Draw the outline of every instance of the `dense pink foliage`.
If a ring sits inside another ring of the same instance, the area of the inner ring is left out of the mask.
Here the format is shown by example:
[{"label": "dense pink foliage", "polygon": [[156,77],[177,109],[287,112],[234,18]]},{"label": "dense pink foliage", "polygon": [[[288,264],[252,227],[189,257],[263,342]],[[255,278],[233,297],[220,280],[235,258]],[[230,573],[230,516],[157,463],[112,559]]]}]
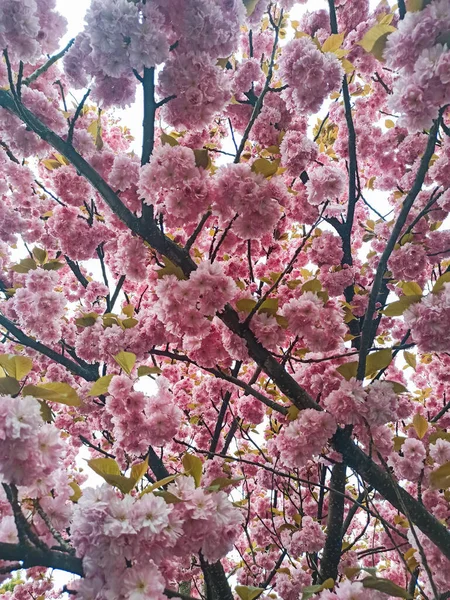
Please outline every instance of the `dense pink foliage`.
[{"label": "dense pink foliage", "polygon": [[[57,599],[67,591],[80,600],[162,600],[167,597],[215,600],[387,600],[392,597],[445,599],[450,588],[450,340],[450,0],[370,4],[367,0],[330,0],[327,9],[296,0],[90,0],[81,33],[63,50],[66,23],[53,0],[0,0],[0,336],[0,593],[6,600]],[[52,569],[67,571],[65,592]],[[133,116],[117,110],[132,105]]]}]

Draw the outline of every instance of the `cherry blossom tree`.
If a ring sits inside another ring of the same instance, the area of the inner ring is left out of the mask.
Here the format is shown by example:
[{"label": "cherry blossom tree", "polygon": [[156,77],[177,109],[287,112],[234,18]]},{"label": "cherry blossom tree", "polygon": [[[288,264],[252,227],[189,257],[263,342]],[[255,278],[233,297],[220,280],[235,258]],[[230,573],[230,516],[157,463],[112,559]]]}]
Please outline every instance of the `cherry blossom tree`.
[{"label": "cherry blossom tree", "polygon": [[[0,592],[8,599],[75,597],[81,600],[260,599],[385,600],[390,597],[443,600],[450,597],[450,336],[450,0],[403,0],[369,9],[369,0],[328,0],[328,7],[302,11],[290,0],[92,0],[82,32],[61,50],[66,25],[52,0],[0,0],[0,292],[1,353],[0,358]],[[128,125],[114,109],[143,106],[142,149],[138,157]],[[53,570],[66,571],[64,590]]]}]

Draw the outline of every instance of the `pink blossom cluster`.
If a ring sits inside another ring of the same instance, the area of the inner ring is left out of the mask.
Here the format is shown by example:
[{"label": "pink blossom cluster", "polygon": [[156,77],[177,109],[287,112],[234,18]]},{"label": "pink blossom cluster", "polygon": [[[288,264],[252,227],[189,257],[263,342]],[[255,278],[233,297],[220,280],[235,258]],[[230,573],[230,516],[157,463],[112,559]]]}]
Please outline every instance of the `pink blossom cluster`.
[{"label": "pink blossom cluster", "polygon": [[275,441],[276,447],[280,455],[281,462],[288,467],[293,468],[299,468],[305,466],[308,461],[314,456],[319,454],[327,443],[329,439],[334,433],[337,425],[335,419],[330,413],[317,411],[313,409],[305,409],[300,412],[297,418],[286,427],[282,429]]},{"label": "pink blossom cluster", "polygon": [[370,386],[363,388],[360,382],[353,379],[349,381],[343,380],[338,388],[327,395],[324,401],[324,405],[329,412],[334,415],[338,422],[345,424],[355,424],[366,422],[372,427],[377,427],[396,420],[398,399],[391,383],[383,381],[374,381]]},{"label": "pink blossom cluster", "polygon": [[267,233],[272,231],[280,215],[278,204],[276,199],[278,191],[260,174],[254,173],[249,165],[243,164],[232,164],[221,168],[215,179],[215,188],[213,192],[214,203],[213,208],[219,215],[223,223],[227,224],[234,218],[232,229],[240,239],[259,239]]},{"label": "pink blossom cluster", "polygon": [[280,148],[282,163],[283,167],[286,167],[288,174],[293,177],[298,177],[306,168],[309,164],[317,158],[318,154],[318,149],[316,144],[300,131],[293,130],[286,133],[281,143]]},{"label": "pink blossom cluster", "polygon": [[447,0],[435,0],[426,5],[422,11],[407,13],[404,19],[400,21],[397,30],[389,35],[384,55],[389,67],[399,70],[399,75],[395,82],[392,96],[389,101],[390,110],[400,113],[399,124],[414,132],[429,128],[438,114],[439,108],[450,101],[450,53],[447,43],[447,37],[450,30],[450,18]]},{"label": "pink blossom cluster", "polygon": [[317,595],[317,598],[321,600],[386,600],[386,594],[377,590],[364,587],[362,581],[353,581],[349,579],[344,579],[335,587],[334,591],[324,590]]},{"label": "pink blossom cluster", "polygon": [[315,206],[322,204],[327,200],[334,203],[340,199],[346,188],[346,177],[340,168],[332,166],[319,166],[312,170],[308,173],[309,179],[307,183],[308,199],[309,203]]},{"label": "pink blossom cluster", "polygon": [[305,552],[310,553],[318,552],[324,547],[326,536],[319,523],[310,516],[305,516],[302,520],[300,530],[293,533],[289,550],[291,556],[298,557]]},{"label": "pink blossom cluster", "polygon": [[60,341],[62,328],[62,318],[65,312],[66,300],[63,294],[54,290],[59,280],[57,273],[53,271],[48,271],[38,268],[27,273],[23,279],[23,287],[19,287],[12,298],[5,307],[9,315],[17,321],[19,325],[43,342],[52,343]]},{"label": "pink blossom cluster", "polygon": [[55,467],[63,459],[63,448],[58,429],[53,425],[44,423],[40,411],[40,404],[36,399],[30,396],[20,397],[3,396],[0,399],[0,477],[5,482],[28,487],[31,494],[38,489],[45,494],[49,492],[54,483]]},{"label": "pink blossom cluster", "polygon": [[[450,587],[450,561],[416,526],[414,529],[415,536],[410,528],[407,533],[408,540],[411,545],[416,551],[414,557],[421,566],[424,566],[424,557],[426,561],[426,569],[424,568],[427,572],[425,589],[427,593],[433,593],[432,588],[429,578],[430,574],[439,593],[446,593]],[[418,548],[419,544],[421,548]]]},{"label": "pink blossom cluster", "polygon": [[174,275],[165,276],[155,285],[155,292],[158,299],[155,309],[159,319],[163,322],[167,330],[177,336],[195,336],[206,337],[209,332],[209,321],[204,318],[210,316],[223,309],[227,302],[231,301],[237,291],[235,283],[229,276],[225,275],[222,263],[211,263],[204,261],[199,266],[197,270],[193,272],[188,280],[179,280]]},{"label": "pink blossom cluster", "polygon": [[[120,496],[109,486],[105,484],[99,488],[86,488],[75,509],[72,527],[72,540],[78,556],[82,558],[85,576],[78,586],[78,594],[83,598],[111,598],[164,600],[163,591],[165,586],[164,561],[189,552],[201,552],[207,561],[214,562],[230,551],[237,536],[242,518],[239,510],[232,505],[224,492],[208,492],[195,486],[193,478],[180,476],[175,483],[169,486],[168,492],[178,498],[175,504],[167,504],[163,498],[150,493],[139,496]],[[112,545],[116,551],[111,552]]]},{"label": "pink blossom cluster", "polygon": [[55,11],[56,0],[2,0],[0,7],[0,49],[8,49],[9,57],[15,61],[21,60],[35,64],[41,56],[53,52],[57,49],[59,40],[66,30],[66,19]]},{"label": "pink blossom cluster", "polygon": [[207,209],[210,201],[209,192],[209,183],[204,169],[196,167],[194,151],[189,148],[182,146],[171,146],[167,144],[156,149],[152,155],[150,163],[141,167],[139,181],[139,193],[147,204],[152,205],[160,212],[168,217],[169,223],[179,226],[196,221]]},{"label": "pink blossom cluster", "polygon": [[320,235],[313,238],[308,254],[311,261],[321,267],[324,265],[340,265],[343,257],[342,242],[339,237],[328,231],[324,231]]},{"label": "pink blossom cluster", "polygon": [[282,93],[289,109],[307,115],[318,111],[329,93],[339,88],[344,72],[336,56],[330,52],[323,53],[319,50],[312,40],[305,36],[291,41],[283,49],[283,53],[279,62],[279,72],[283,82],[289,86]]},{"label": "pink blossom cluster", "polygon": [[424,468],[424,461],[426,457],[426,450],[422,441],[414,438],[408,438],[403,442],[401,449],[401,455],[397,454],[392,454],[389,458],[388,464],[393,467],[395,475],[399,479],[405,479],[412,482],[416,482],[420,477]]},{"label": "pink blossom cluster", "polygon": [[290,332],[299,337],[304,346],[314,352],[326,352],[336,350],[341,344],[346,332],[346,328],[342,318],[342,311],[333,299],[325,303],[313,292],[307,291],[297,298],[293,298],[284,305],[281,311],[282,315],[287,318]]},{"label": "pink blossom cluster", "polygon": [[445,283],[442,290],[438,293],[430,293],[419,302],[411,305],[404,313],[404,317],[406,326],[411,329],[413,338],[422,352],[446,352],[450,350],[448,334],[450,323],[450,284]]},{"label": "pink blossom cluster", "polygon": [[144,454],[148,448],[149,444],[160,447],[167,443],[176,435],[181,423],[182,413],[174,401],[173,395],[169,387],[169,382],[163,377],[159,377],[157,383],[157,392],[152,396],[146,396],[141,392],[133,390],[133,380],[125,376],[114,376],[110,382],[106,404],[106,411],[114,427],[114,435],[120,447],[136,454]]},{"label": "pink blossom cluster", "polygon": [[175,128],[199,130],[210,123],[216,113],[223,109],[231,97],[231,81],[224,70],[215,64],[215,60],[205,53],[174,51],[166,62],[158,81],[158,93],[164,98],[176,96],[164,105],[162,110],[164,120]]}]

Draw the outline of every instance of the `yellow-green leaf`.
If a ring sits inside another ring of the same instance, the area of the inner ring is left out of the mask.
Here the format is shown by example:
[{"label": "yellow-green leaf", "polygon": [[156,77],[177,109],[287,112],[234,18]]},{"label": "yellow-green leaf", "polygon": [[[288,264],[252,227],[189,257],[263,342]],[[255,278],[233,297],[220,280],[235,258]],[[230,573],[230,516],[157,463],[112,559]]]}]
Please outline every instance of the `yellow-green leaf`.
[{"label": "yellow-green leaf", "polygon": [[0,364],[8,376],[20,381],[23,378],[30,372],[33,366],[33,363],[31,359],[27,357],[18,355],[8,355],[0,355]]},{"label": "yellow-green leaf", "polygon": [[392,25],[379,23],[367,31],[361,40],[357,44],[363,47],[366,51],[371,53],[376,56],[379,60],[382,60],[382,56],[388,35],[396,30]]},{"label": "yellow-green leaf", "polygon": [[421,287],[418,283],[414,282],[400,282],[399,285],[403,292],[406,296],[422,296],[423,292],[422,288]]},{"label": "yellow-green leaf", "polygon": [[38,398],[53,402],[75,407],[81,405],[81,400],[76,392],[69,384],[62,382],[52,382],[48,383],[35,385],[25,385],[22,391],[23,396],[29,395]]},{"label": "yellow-green leaf", "polygon": [[176,473],[175,475],[171,475],[156,482],[147,487],[143,490],[142,495],[153,492],[153,491],[163,487],[174,481],[178,476]]},{"label": "yellow-green leaf", "polygon": [[126,315],[126,316],[130,318],[133,317],[134,311],[134,307],[132,304],[128,304],[122,308],[122,313]]},{"label": "yellow-green leaf", "polygon": [[355,361],[351,361],[353,362],[348,362],[341,365],[335,369],[348,381],[353,378],[356,378],[357,372],[358,363]]},{"label": "yellow-green leaf", "polygon": [[263,158],[259,158],[254,161],[251,167],[252,171],[258,174],[262,174],[265,177],[269,177],[275,174],[278,169],[280,162],[279,158],[273,161],[270,161]]},{"label": "yellow-green leaf", "polygon": [[399,452],[403,444],[407,438],[403,436],[395,436],[393,439],[393,445],[394,451]]},{"label": "yellow-green leaf", "polygon": [[366,361],[366,369],[365,373],[367,377],[374,374],[378,371],[387,367],[391,363],[392,359],[392,349],[382,349],[380,350],[369,354]]},{"label": "yellow-green leaf", "polygon": [[284,316],[280,315],[275,315],[276,320],[279,326],[284,329],[287,329],[289,325],[288,319]]},{"label": "yellow-green leaf", "polygon": [[48,258],[48,254],[46,250],[41,248],[35,247],[32,252],[34,256],[38,263],[42,265],[47,262]]},{"label": "yellow-green leaf", "polygon": [[135,327],[139,322],[137,319],[133,318],[130,317],[130,318],[123,319],[121,323],[125,329],[130,329]]},{"label": "yellow-green leaf", "polygon": [[61,167],[61,163],[59,161],[52,159],[45,159],[40,162],[47,168],[47,170],[51,171]]},{"label": "yellow-green leaf", "polygon": [[22,259],[18,264],[11,266],[11,270],[18,273],[27,273],[31,270],[35,270],[37,267],[37,265],[34,259],[30,258],[25,258],[27,259]]},{"label": "yellow-green leaf", "polygon": [[148,456],[144,461],[136,464],[132,466],[130,475],[130,479],[133,480],[135,485],[142,479],[147,472],[148,468]]},{"label": "yellow-green leaf", "polygon": [[136,361],[136,356],[134,353],[122,351],[113,357],[113,358],[126,373],[130,375]]},{"label": "yellow-green leaf", "polygon": [[222,477],[218,477],[211,481],[210,485],[206,489],[209,491],[218,491],[222,490],[243,480],[245,477],[230,478]]},{"label": "yellow-green leaf", "polygon": [[45,400],[38,400],[38,401],[40,405],[40,411],[42,419],[47,423],[50,423],[54,421],[53,413],[50,407]]},{"label": "yellow-green leaf", "polygon": [[245,586],[239,585],[234,588],[237,594],[241,600],[254,600],[260,596],[265,590],[262,588],[251,586]]},{"label": "yellow-green leaf", "polygon": [[450,462],[447,462],[439,467],[435,470],[430,473],[430,483],[432,488],[437,489],[446,489],[450,487]]},{"label": "yellow-green leaf", "polygon": [[195,149],[194,152],[195,158],[195,162],[196,166],[200,168],[207,169],[210,163],[210,161],[209,154],[207,149]]},{"label": "yellow-green leaf", "polygon": [[408,13],[409,12],[418,12],[422,10],[424,5],[424,0],[406,0],[406,5]]},{"label": "yellow-green leaf", "polygon": [[60,261],[56,259],[52,259],[41,266],[45,270],[52,271],[54,270],[58,270],[66,266],[65,263],[61,262]]},{"label": "yellow-green leaf", "polygon": [[200,458],[194,455],[189,453],[185,453],[183,457],[182,462],[186,474],[193,477],[197,488],[199,486],[201,481],[203,464]]},{"label": "yellow-green leaf", "polygon": [[317,279],[312,279],[303,284],[301,289],[303,293],[304,292],[310,291],[314,293],[320,292],[322,290],[322,286],[319,280]]},{"label": "yellow-green leaf", "polygon": [[273,316],[277,313],[278,307],[278,298],[267,298],[262,304],[258,311],[260,313],[265,313],[269,315]]},{"label": "yellow-green leaf", "polygon": [[400,298],[400,300],[394,302],[388,305],[382,312],[383,315],[390,317],[397,316],[401,316],[407,308],[408,308],[413,304],[418,302],[422,299],[422,295],[405,295]]},{"label": "yellow-green leaf", "polygon": [[162,371],[159,367],[155,366],[150,367],[146,365],[142,365],[138,367],[138,371],[137,372],[139,377],[156,374],[160,374],[163,372]]},{"label": "yellow-green leaf", "polygon": [[339,34],[332,34],[326,39],[321,48],[323,52],[333,52],[339,48],[342,44],[344,40],[344,32]]},{"label": "yellow-green leaf", "polygon": [[414,429],[416,432],[419,439],[422,439],[425,435],[428,430],[429,425],[427,420],[420,414],[416,413],[418,414],[415,414],[412,421]]},{"label": "yellow-green leaf", "polygon": [[446,272],[438,278],[432,289],[432,293],[435,294],[440,292],[443,288],[444,284],[450,282],[450,271],[449,271],[447,272]]},{"label": "yellow-green leaf", "polygon": [[129,478],[125,477],[121,474],[119,466],[115,460],[111,458],[95,458],[87,461],[89,466],[110,485],[117,487],[124,493],[128,493],[133,489],[134,485],[133,481]]},{"label": "yellow-green leaf", "polygon": [[403,354],[404,356],[405,362],[415,370],[416,369],[417,361],[416,355],[412,353],[405,350]]},{"label": "yellow-green leaf", "polygon": [[108,393],[108,389],[113,376],[112,374],[109,374],[99,378],[92,386],[89,391],[88,396],[98,396],[103,395]]},{"label": "yellow-green leaf", "polygon": [[167,134],[163,132],[161,135],[161,138],[160,138],[163,145],[167,144],[171,146],[175,146],[179,145],[178,141],[172,136]]},{"label": "yellow-green leaf", "polygon": [[364,588],[369,589],[373,589],[381,592],[391,596],[402,598],[408,600],[412,598],[411,594],[406,590],[393,582],[387,579],[373,577],[369,576],[361,580]]},{"label": "yellow-green leaf", "polygon": [[395,123],[394,121],[390,119],[386,119],[385,122],[385,127],[388,128],[393,128],[395,127]]},{"label": "yellow-green leaf", "polygon": [[408,391],[408,389],[402,384],[398,382],[385,380],[386,382],[391,384],[393,388],[395,393],[398,394],[407,393]]},{"label": "yellow-green leaf", "polygon": [[254,11],[259,1],[260,0],[243,0],[243,3],[245,7],[247,12],[247,16],[250,16]]},{"label": "yellow-green leaf", "polygon": [[20,384],[15,378],[7,376],[8,377],[0,377],[0,394],[5,395],[10,395],[14,396],[18,394],[20,390]]},{"label": "yellow-green leaf", "polygon": [[177,279],[181,280],[186,279],[183,272],[181,268],[172,263],[168,258],[164,257],[162,259],[165,266],[157,271],[158,280],[159,279],[165,276],[174,275]]},{"label": "yellow-green leaf", "polygon": [[75,319],[75,323],[77,326],[84,327],[89,327],[95,324],[96,321],[99,316],[98,313],[95,312],[85,313],[82,317]]},{"label": "yellow-green leaf", "polygon": [[73,481],[68,484],[73,489],[73,493],[69,498],[72,502],[77,503],[79,499],[80,499],[82,495],[82,491],[80,487],[76,481]]},{"label": "yellow-green leaf", "polygon": [[257,303],[255,300],[251,299],[243,298],[245,299],[241,299],[236,302],[236,306],[237,310],[241,312],[250,313],[256,305]]}]

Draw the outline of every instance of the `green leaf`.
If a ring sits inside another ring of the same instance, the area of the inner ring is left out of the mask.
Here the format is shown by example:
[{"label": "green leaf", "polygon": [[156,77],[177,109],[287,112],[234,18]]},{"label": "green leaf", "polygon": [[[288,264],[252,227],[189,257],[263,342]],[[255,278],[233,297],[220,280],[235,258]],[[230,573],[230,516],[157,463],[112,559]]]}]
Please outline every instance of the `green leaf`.
[{"label": "green leaf", "polygon": [[418,413],[416,413],[413,418],[412,421],[414,429],[416,432],[419,439],[422,439],[425,435],[428,430],[429,426],[428,422],[423,416]]},{"label": "green leaf", "polygon": [[288,319],[284,316],[280,315],[275,315],[276,320],[279,326],[284,329],[287,329],[289,325]]},{"label": "green leaf", "polygon": [[147,473],[148,467],[148,456],[144,461],[136,464],[132,466],[130,475],[130,479],[134,480],[135,486],[142,478]]},{"label": "green leaf", "polygon": [[381,349],[381,350],[371,353],[367,356],[365,373],[366,377],[368,377],[374,374],[378,371],[388,367],[392,360],[392,349]]},{"label": "green leaf", "polygon": [[162,132],[161,136],[160,138],[163,145],[167,144],[171,146],[175,146],[179,145],[178,141],[172,136]]},{"label": "green leaf", "polygon": [[393,381],[385,380],[386,383],[390,383],[392,386],[396,394],[408,393],[408,389],[402,384],[398,382]]},{"label": "green leaf", "polygon": [[58,270],[66,266],[65,263],[63,263],[56,259],[52,259],[43,265],[42,268],[45,270],[51,271]]},{"label": "green leaf", "polygon": [[163,372],[162,371],[159,367],[155,366],[150,367],[150,366],[145,365],[141,365],[140,367],[139,365],[137,372],[139,377],[156,374],[160,374]]},{"label": "green leaf", "polygon": [[433,489],[446,489],[450,487],[450,462],[447,462],[439,467],[435,470],[430,473],[430,484]]},{"label": "green leaf", "polygon": [[124,328],[126,329],[130,329],[135,327],[139,322],[137,319],[133,318],[127,318],[121,321],[121,322]]},{"label": "green leaf", "polygon": [[37,400],[40,404],[40,411],[42,419],[47,423],[52,423],[54,420],[53,413],[50,407],[45,400]]},{"label": "green leaf", "polygon": [[364,588],[369,589],[373,589],[381,592],[391,596],[407,599],[408,600],[412,598],[411,594],[406,590],[393,582],[387,579],[373,577],[369,576],[361,580]]},{"label": "green leaf", "polygon": [[33,366],[33,363],[31,359],[27,357],[18,355],[8,355],[0,355],[0,366],[2,366],[8,376],[12,377],[18,380],[20,380],[26,376],[31,370]]},{"label": "green leaf", "polygon": [[157,276],[160,280],[163,276],[174,275],[177,279],[181,280],[185,280],[186,278],[181,268],[172,263],[168,258],[164,257],[163,256],[162,260],[165,266],[157,271]]},{"label": "green leaf", "polygon": [[379,23],[367,31],[363,37],[357,44],[363,47],[365,51],[371,53],[379,60],[383,60],[383,53],[387,38],[395,29],[392,25]]},{"label": "green leaf", "polygon": [[113,357],[119,366],[129,375],[130,375],[136,361],[136,356],[134,353],[122,351]]},{"label": "green leaf", "polygon": [[20,384],[15,378],[7,376],[8,377],[0,377],[0,395],[9,395],[16,396],[20,391]]},{"label": "green leaf", "polygon": [[218,477],[211,481],[209,485],[205,490],[212,491],[218,491],[222,490],[243,480],[245,477],[230,478],[222,477]]},{"label": "green leaf", "polygon": [[391,317],[396,316],[401,316],[407,308],[408,308],[413,304],[418,302],[422,299],[422,295],[406,295],[401,297],[399,301],[394,302],[388,305],[382,312],[383,315]]},{"label": "green leaf", "polygon": [[193,477],[197,488],[199,486],[201,481],[203,464],[200,458],[194,455],[189,453],[185,453],[183,457],[182,462],[186,474]]},{"label": "green leaf", "polygon": [[416,369],[417,361],[416,355],[412,353],[405,350],[403,354],[406,363],[410,366],[415,370]]},{"label": "green leaf", "polygon": [[247,16],[251,16],[251,15],[254,11],[259,1],[260,0],[243,0],[243,3],[246,8],[247,14]]},{"label": "green leaf", "polygon": [[52,382],[48,383],[35,385],[25,385],[22,391],[23,396],[29,395],[34,397],[53,402],[75,407],[81,405],[81,400],[74,389],[69,384],[61,382]]},{"label": "green leaf", "polygon": [[264,592],[265,590],[262,588],[251,586],[243,586],[239,585],[235,587],[235,591],[241,600],[254,600]]},{"label": "green leaf", "polygon": [[279,167],[280,160],[278,159],[271,161],[264,158],[259,158],[254,161],[251,167],[252,171],[258,174],[262,174],[266,178],[274,175],[277,171]]},{"label": "green leaf", "polygon": [[133,488],[134,484],[131,479],[124,477],[121,473],[119,466],[115,460],[111,458],[95,458],[87,461],[89,466],[110,485],[117,487],[125,494],[130,492]]},{"label": "green leaf", "polygon": [[195,158],[195,162],[196,166],[200,168],[207,169],[210,163],[210,161],[209,154],[207,149],[195,149],[194,152]]},{"label": "green leaf", "polygon": [[418,283],[414,282],[400,282],[398,285],[406,296],[422,296],[423,292],[422,288],[421,287]]},{"label": "green leaf", "polygon": [[344,33],[339,34],[332,34],[326,39],[321,48],[322,52],[333,52],[338,49],[339,49],[342,44],[344,40]]},{"label": "green leaf", "polygon": [[440,292],[443,288],[444,284],[450,282],[450,271],[449,271],[447,272],[446,272],[438,278],[432,289],[431,293],[435,294]]},{"label": "green leaf", "polygon": [[41,248],[35,247],[32,252],[32,253],[34,257],[40,265],[42,265],[47,262],[48,258],[48,254],[46,250]]},{"label": "green leaf", "polygon": [[69,498],[72,502],[77,503],[79,499],[80,499],[82,495],[82,491],[80,487],[76,481],[73,481],[68,484],[73,489],[73,493]]},{"label": "green leaf", "polygon": [[257,303],[255,300],[247,298],[243,298],[245,299],[241,299],[236,302],[236,307],[239,312],[241,312],[250,313],[256,305]]},{"label": "green leaf", "polygon": [[11,266],[11,270],[17,273],[27,273],[31,270],[35,270],[37,267],[37,265],[34,259],[30,258],[25,258],[27,259],[22,259],[18,264]]},{"label": "green leaf", "polygon": [[147,494],[152,492],[167,485],[175,480],[178,476],[176,473],[175,475],[171,475],[156,482],[152,484],[144,489],[141,495]]},{"label": "green leaf", "polygon": [[154,494],[155,495],[163,498],[167,504],[174,504],[178,503],[183,502],[183,500],[179,498],[172,493],[167,491],[155,491]]},{"label": "green leaf", "polygon": [[307,600],[319,592],[322,591],[322,585],[318,584],[314,585],[312,585],[304,587],[302,591],[302,600]]},{"label": "green leaf", "polygon": [[75,323],[77,326],[84,327],[89,327],[95,324],[96,321],[99,316],[98,313],[95,312],[85,313],[82,317],[75,319]]},{"label": "green leaf", "polygon": [[98,396],[107,394],[108,392],[109,385],[113,377],[112,373],[99,378],[99,379],[93,384],[88,393],[89,396]]},{"label": "green leaf", "polygon": [[260,313],[265,313],[272,316],[275,316],[277,312],[278,308],[278,298],[267,298],[262,304],[258,311]]},{"label": "green leaf", "polygon": [[322,286],[319,280],[317,279],[313,279],[308,281],[302,285],[301,291],[304,292],[310,291],[314,293],[320,292],[322,290]]},{"label": "green leaf", "polygon": [[339,366],[336,370],[348,381],[353,378],[356,378],[357,372],[358,362],[354,361],[352,361],[343,364]]}]

